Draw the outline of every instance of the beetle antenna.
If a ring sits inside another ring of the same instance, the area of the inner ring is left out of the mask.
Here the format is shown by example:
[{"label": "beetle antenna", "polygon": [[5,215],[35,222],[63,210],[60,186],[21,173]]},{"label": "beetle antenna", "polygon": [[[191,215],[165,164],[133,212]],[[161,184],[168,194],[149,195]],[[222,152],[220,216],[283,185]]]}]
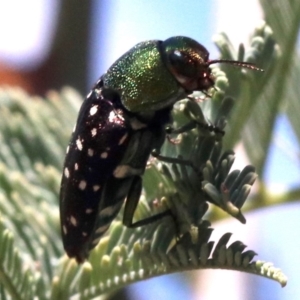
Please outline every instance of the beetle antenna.
[{"label": "beetle antenna", "polygon": [[223,63],[230,64],[244,68],[250,69],[252,70],[259,71],[263,72],[264,70],[255,66],[255,64],[248,62],[244,62],[232,60],[220,59],[218,60],[210,60],[208,61],[208,65],[214,64],[217,63]]}]

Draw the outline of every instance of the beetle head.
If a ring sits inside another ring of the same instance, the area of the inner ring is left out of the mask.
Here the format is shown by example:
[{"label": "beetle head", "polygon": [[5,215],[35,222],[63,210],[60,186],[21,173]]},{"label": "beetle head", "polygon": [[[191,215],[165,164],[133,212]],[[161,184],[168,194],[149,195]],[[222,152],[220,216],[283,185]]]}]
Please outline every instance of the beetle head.
[{"label": "beetle head", "polygon": [[209,53],[206,48],[191,38],[180,36],[175,37],[172,37],[166,40],[162,43],[164,59],[166,62],[168,68],[182,87],[188,92],[199,91],[206,91],[215,85],[214,77],[209,66],[216,63],[226,63],[249,69],[263,71],[251,63],[229,60],[209,60]]}]

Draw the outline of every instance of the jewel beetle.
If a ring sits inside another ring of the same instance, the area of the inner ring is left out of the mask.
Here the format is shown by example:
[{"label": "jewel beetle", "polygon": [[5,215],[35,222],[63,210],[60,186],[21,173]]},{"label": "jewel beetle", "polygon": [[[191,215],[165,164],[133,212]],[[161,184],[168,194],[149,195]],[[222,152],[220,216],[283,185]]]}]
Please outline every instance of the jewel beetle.
[{"label": "jewel beetle", "polygon": [[142,189],[142,177],[149,157],[153,150],[159,150],[165,139],[166,133],[165,126],[172,121],[170,115],[174,103],[186,97],[194,91],[205,92],[214,86],[214,79],[209,66],[215,63],[228,63],[256,70],[260,70],[250,63],[228,60],[209,60],[209,54],[205,47],[189,37],[176,36],[163,41],[152,40],[139,43],[118,59],[99,80],[87,96],[81,107],[66,154],[60,190],[60,208],[61,230],[64,248],[68,256],[76,259],[79,264],[87,259],[90,251],[95,247],[118,213],[125,200],[123,223],[129,227],[141,226],[157,220],[171,213],[167,211],[133,223],[133,217]]}]

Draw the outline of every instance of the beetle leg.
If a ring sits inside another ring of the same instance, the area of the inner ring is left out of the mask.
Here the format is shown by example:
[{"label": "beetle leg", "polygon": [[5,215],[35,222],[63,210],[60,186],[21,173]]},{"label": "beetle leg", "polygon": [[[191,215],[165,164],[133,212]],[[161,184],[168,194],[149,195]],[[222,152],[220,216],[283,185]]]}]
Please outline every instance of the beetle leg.
[{"label": "beetle leg", "polygon": [[139,176],[135,176],[132,182],[126,201],[124,209],[123,222],[124,225],[130,228],[135,228],[146,225],[150,224],[159,220],[164,217],[169,216],[174,217],[170,209],[166,210],[165,211],[149,217],[135,222],[136,223],[133,223],[133,219],[134,213],[138,204],[142,189],[142,178]]},{"label": "beetle leg", "polygon": [[151,153],[152,156],[163,162],[169,163],[173,163],[187,166],[191,167],[194,171],[197,174],[201,176],[201,175],[195,165],[189,160],[188,160],[181,158],[177,158],[165,156],[161,155],[157,149],[154,149]]},{"label": "beetle leg", "polygon": [[168,136],[171,134],[180,134],[196,128],[196,126],[200,126],[199,127],[209,131],[209,132],[213,132],[217,134],[221,134],[223,136],[225,135],[225,131],[219,128],[219,127],[209,123],[202,123],[194,121],[191,121],[177,128],[173,128],[172,126],[167,126],[165,129],[166,132]]},{"label": "beetle leg", "polygon": [[183,133],[187,131],[191,130],[195,128],[197,123],[195,121],[191,121],[177,128],[176,129],[171,126],[167,126],[165,129],[165,130],[168,135],[171,134],[178,134]]},{"label": "beetle leg", "polygon": [[[180,134],[193,129],[196,127],[196,122],[192,121],[186,124],[175,129],[175,128],[170,125],[169,125],[165,127],[166,137],[168,141],[172,144],[176,145],[181,143],[182,137]],[[172,138],[171,136],[172,134],[176,134],[178,135],[177,138]]]},{"label": "beetle leg", "polygon": [[156,149],[151,152],[151,155],[158,159],[158,160],[169,163],[174,163],[189,166],[193,168],[195,168],[194,167],[191,161],[180,158],[176,158],[172,157],[164,156],[159,153],[157,149]]}]

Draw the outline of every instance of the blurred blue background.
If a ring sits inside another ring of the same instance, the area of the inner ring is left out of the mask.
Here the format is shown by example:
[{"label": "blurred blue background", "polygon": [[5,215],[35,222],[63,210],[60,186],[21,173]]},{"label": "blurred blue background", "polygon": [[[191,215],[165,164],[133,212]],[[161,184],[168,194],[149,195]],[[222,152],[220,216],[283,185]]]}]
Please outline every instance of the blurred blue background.
[{"label": "blurred blue background", "polygon": [[[246,42],[252,30],[262,17],[258,2],[252,0],[246,1],[195,1],[163,1],[113,0],[111,1],[92,1],[92,7],[88,40],[88,56],[87,81],[82,91],[86,93],[99,76],[121,55],[137,43],[149,39],[164,39],[177,35],[185,35],[196,39],[208,49],[212,58],[217,58],[218,54],[212,42],[212,35],[224,30],[236,46],[241,42]],[[240,239],[259,253],[258,258],[272,261],[283,269],[289,278],[288,286],[282,290],[277,283],[252,275],[221,271],[201,271],[162,277],[135,284],[127,288],[131,298],[139,300],[162,299],[166,300],[199,299],[211,300],[220,298],[233,300],[248,299],[281,300],[300,299],[300,290],[297,283],[300,263],[300,240],[296,230],[299,226],[299,203],[265,209],[246,215],[248,225],[242,225],[235,221],[223,221],[216,225],[216,230],[212,238],[216,239],[226,232],[233,232],[233,240]],[[24,72],[29,72],[39,67],[48,56],[53,40],[60,2],[56,0],[11,0],[0,2],[0,69]],[[278,119],[276,132],[270,151],[265,177],[266,184],[275,191],[298,185],[300,177],[299,150],[296,146],[297,142],[286,119],[283,115]],[[4,79],[4,73],[0,73],[0,85]],[[291,264],[291,258],[298,259],[298,263]],[[245,166],[248,162],[242,160],[237,163]]]}]

